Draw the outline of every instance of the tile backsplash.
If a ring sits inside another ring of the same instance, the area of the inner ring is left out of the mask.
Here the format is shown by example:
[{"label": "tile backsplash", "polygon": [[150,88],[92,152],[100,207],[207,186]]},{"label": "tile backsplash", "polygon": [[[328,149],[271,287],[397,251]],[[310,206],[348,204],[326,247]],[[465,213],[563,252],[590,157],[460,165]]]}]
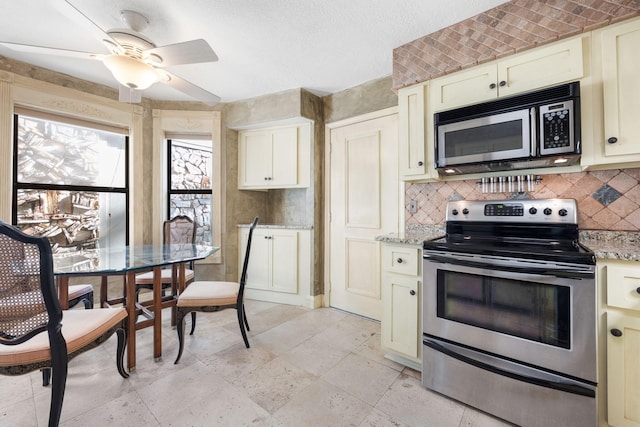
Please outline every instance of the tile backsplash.
[{"label": "tile backsplash", "polygon": [[[444,225],[446,202],[450,200],[495,200],[524,198],[531,199],[572,198],[578,202],[579,226],[582,230],[640,231],[640,168],[632,168],[549,175],[540,175],[541,180],[529,190],[526,183],[523,192],[484,192],[481,184],[476,180],[447,181],[430,183],[406,183],[405,188],[405,224],[409,226],[415,224]],[[408,208],[411,200],[417,202],[417,212],[411,213]]]}]

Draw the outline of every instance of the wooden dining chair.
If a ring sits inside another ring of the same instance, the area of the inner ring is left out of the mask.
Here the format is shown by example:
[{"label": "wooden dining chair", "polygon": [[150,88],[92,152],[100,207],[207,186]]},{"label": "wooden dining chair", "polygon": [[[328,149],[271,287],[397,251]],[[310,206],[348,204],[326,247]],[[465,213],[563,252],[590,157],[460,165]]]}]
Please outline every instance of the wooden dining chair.
[{"label": "wooden dining chair", "polygon": [[[195,241],[196,225],[192,219],[187,216],[179,215],[169,220],[163,222],[163,244],[191,244]],[[166,289],[171,288],[174,296],[177,295],[175,287],[176,283],[176,267],[163,268],[161,272],[162,294],[164,297]],[[136,286],[138,292],[141,289],[153,290],[153,272],[151,271],[136,275]],[[185,269],[185,283],[193,282],[194,276],[193,266],[189,268]]]},{"label": "wooden dining chair", "polygon": [[236,309],[239,326],[246,347],[251,348],[245,331],[250,331],[246,315],[243,299],[253,232],[260,218],[255,217],[249,229],[248,237],[242,272],[238,282],[214,281],[194,281],[178,296],[176,321],[179,344],[179,349],[177,357],[174,363],[178,363],[182,355],[184,347],[184,341],[185,315],[192,313],[192,322],[190,335],[193,335],[195,328],[195,312],[215,312],[230,308]]},{"label": "wooden dining chair", "polygon": [[129,376],[124,367],[123,360],[126,343],[127,312],[124,308],[83,310],[61,310],[54,282],[51,246],[46,238],[30,236],[10,225],[0,221],[0,375],[19,375],[38,370],[52,370],[51,384],[52,390],[49,417],[49,427],[59,425],[66,384],[68,362],[76,356],[103,343],[115,333],[118,339],[116,353],[117,370],[124,379]]}]

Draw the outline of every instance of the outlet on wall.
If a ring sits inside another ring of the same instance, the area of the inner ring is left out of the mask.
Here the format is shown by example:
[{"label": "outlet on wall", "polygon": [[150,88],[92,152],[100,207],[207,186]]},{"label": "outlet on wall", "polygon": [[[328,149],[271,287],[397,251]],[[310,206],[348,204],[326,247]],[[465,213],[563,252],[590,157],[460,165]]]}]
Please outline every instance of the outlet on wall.
[{"label": "outlet on wall", "polygon": [[409,203],[409,209],[410,213],[416,213],[417,211],[417,201],[415,200],[410,200]]}]

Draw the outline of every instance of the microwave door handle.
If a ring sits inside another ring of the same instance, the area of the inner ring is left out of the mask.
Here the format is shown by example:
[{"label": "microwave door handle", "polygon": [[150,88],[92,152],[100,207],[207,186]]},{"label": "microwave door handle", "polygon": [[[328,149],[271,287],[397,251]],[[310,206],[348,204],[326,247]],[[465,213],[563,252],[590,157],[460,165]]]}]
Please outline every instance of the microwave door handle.
[{"label": "microwave door handle", "polygon": [[530,134],[531,138],[530,149],[530,153],[531,157],[536,157],[538,153],[537,152],[538,139],[537,138],[537,125],[538,127],[536,109],[537,108],[533,107],[530,110]]}]

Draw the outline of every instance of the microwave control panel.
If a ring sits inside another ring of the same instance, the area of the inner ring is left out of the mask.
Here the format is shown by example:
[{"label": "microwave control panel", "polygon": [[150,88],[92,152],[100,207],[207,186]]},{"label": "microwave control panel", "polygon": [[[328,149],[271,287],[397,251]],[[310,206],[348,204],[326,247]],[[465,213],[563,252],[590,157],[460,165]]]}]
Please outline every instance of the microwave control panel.
[{"label": "microwave control panel", "polygon": [[540,120],[540,155],[572,152],[574,148],[573,133],[573,100],[566,101],[542,106],[539,108]]}]

